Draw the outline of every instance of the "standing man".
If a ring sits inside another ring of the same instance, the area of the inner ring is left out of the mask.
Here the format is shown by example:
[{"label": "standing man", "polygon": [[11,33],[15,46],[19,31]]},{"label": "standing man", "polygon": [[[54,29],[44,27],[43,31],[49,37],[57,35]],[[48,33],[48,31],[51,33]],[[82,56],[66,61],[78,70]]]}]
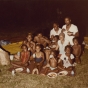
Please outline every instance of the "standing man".
[{"label": "standing man", "polygon": [[73,46],[73,38],[75,37],[79,37],[79,34],[77,26],[73,24],[71,24],[71,19],[68,17],[66,17],[65,20],[65,24],[62,28],[62,31],[65,35],[65,39],[69,41],[71,46],[72,44]]}]

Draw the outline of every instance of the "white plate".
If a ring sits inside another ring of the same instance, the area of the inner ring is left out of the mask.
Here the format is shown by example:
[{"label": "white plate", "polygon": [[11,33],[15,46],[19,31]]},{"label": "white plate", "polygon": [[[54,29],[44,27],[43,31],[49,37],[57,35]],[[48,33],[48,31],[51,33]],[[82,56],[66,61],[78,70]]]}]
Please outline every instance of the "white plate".
[{"label": "white plate", "polygon": [[57,74],[60,76],[64,76],[68,74],[68,72],[66,71],[62,71]]},{"label": "white plate", "polygon": [[23,70],[23,68],[16,68],[15,71],[18,72],[22,72]]},{"label": "white plate", "polygon": [[51,72],[46,75],[50,78],[54,78],[57,77],[57,73],[53,72]]}]

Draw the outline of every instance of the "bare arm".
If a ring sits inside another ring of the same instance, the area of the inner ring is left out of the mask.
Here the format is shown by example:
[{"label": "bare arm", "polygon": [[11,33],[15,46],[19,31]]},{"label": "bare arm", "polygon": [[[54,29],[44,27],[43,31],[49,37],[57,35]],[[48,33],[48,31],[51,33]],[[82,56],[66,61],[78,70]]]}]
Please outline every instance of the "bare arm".
[{"label": "bare arm", "polygon": [[78,57],[80,57],[81,53],[81,45],[79,45],[79,53]]},{"label": "bare arm", "polygon": [[48,39],[44,38],[44,41],[49,44],[50,42]]},{"label": "bare arm", "polygon": [[36,44],[37,40],[37,36],[34,37],[34,41]]},{"label": "bare arm", "polygon": [[76,34],[73,36],[78,37],[79,37],[79,32],[76,32],[78,33],[74,33]]},{"label": "bare arm", "polygon": [[44,62],[44,53],[42,53],[42,57],[43,59],[40,63]]},{"label": "bare arm", "polygon": [[59,49],[59,45],[57,45],[55,50],[58,50]]},{"label": "bare arm", "polygon": [[79,37],[79,32],[76,32],[74,35],[72,31],[72,34],[70,31],[71,34],[68,35],[71,36]]}]

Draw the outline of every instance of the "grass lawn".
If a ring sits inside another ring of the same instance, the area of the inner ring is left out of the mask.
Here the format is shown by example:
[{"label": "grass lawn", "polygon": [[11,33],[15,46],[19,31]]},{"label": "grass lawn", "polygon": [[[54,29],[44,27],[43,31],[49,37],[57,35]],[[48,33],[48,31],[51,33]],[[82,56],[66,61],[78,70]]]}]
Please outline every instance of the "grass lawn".
[{"label": "grass lawn", "polygon": [[[87,69],[88,65],[88,49],[85,49],[85,53],[83,54],[81,58],[82,62],[82,64],[81,65],[77,65],[76,68],[76,76],[72,77],[66,76],[58,76],[58,77],[53,79],[49,78],[46,75],[45,77],[40,75],[34,75],[22,73],[17,73],[16,76],[12,76],[11,71],[10,73],[7,69],[11,67],[9,66],[0,66],[1,71],[0,74],[0,88],[88,88],[88,67]],[[0,39],[6,39],[12,41],[10,42],[15,42],[20,41],[24,39],[26,37],[27,33],[31,32],[30,29],[34,29],[33,28],[29,28],[29,30],[27,30],[25,28],[21,28],[21,30],[23,30],[23,31],[19,32],[21,31],[17,32],[19,31],[11,31],[11,33],[8,31],[5,32],[1,31],[0,32]],[[34,32],[33,30],[31,31],[36,33],[38,29],[37,28]],[[25,32],[24,30],[22,29],[25,29]]]},{"label": "grass lawn", "polygon": [[87,69],[88,65],[88,50],[86,49],[85,48],[85,53],[82,55],[81,60],[82,58],[82,63],[81,65],[77,65],[76,68],[76,76],[72,77],[66,76],[58,76],[58,77],[53,79],[49,78],[47,76],[43,77],[45,76],[35,75],[34,75],[22,73],[17,73],[16,76],[12,76],[11,72],[7,71],[7,69],[11,66],[0,66],[1,71],[0,74],[0,88],[88,88],[88,67]]}]

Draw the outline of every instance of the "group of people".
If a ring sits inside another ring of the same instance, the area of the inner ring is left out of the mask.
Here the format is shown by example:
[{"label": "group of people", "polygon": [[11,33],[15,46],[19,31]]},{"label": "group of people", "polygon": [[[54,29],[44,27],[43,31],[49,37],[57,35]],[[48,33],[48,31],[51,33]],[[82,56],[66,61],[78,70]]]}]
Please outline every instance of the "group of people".
[{"label": "group of people", "polygon": [[50,38],[45,37],[42,33],[39,33],[35,36],[34,37],[32,33],[28,33],[27,38],[26,36],[26,40],[24,40],[21,47],[22,51],[20,52],[20,56],[16,55],[14,55],[14,57],[16,61],[12,62],[11,63],[13,67],[13,69],[19,68],[19,67],[23,68],[23,71],[26,72],[26,69],[29,69],[31,74],[37,74],[46,75],[50,72],[55,72],[57,73],[61,71],[67,71],[69,75],[70,73],[71,75],[71,71],[75,71],[74,70],[76,64],[80,64],[81,62],[81,61],[80,57],[82,52],[81,47],[80,43],[79,45],[79,39],[78,41],[79,34],[77,26],[73,24],[71,24],[71,19],[68,17],[66,17],[65,20],[65,24],[62,28],[62,30],[57,23],[53,23],[53,28],[50,32]]},{"label": "group of people", "polygon": [[35,36],[34,37],[32,33],[28,33],[27,37],[26,38],[22,43],[21,47],[21,51],[18,56],[18,54],[15,54],[14,57],[14,61],[11,61],[12,69],[14,70],[18,68],[22,68],[23,69],[22,72],[28,72],[32,74],[35,74],[46,75],[51,72],[59,73],[59,72],[63,71],[67,71],[69,76],[73,70],[74,72],[75,65],[82,63],[80,57],[82,53],[81,46],[78,39],[79,38],[79,34],[77,26],[73,24],[71,24],[71,19],[68,17],[66,17],[65,20],[65,24],[62,28],[59,28],[59,24],[55,22],[54,24],[53,22],[53,28],[50,32],[50,38],[48,38],[41,33],[39,33]]}]

